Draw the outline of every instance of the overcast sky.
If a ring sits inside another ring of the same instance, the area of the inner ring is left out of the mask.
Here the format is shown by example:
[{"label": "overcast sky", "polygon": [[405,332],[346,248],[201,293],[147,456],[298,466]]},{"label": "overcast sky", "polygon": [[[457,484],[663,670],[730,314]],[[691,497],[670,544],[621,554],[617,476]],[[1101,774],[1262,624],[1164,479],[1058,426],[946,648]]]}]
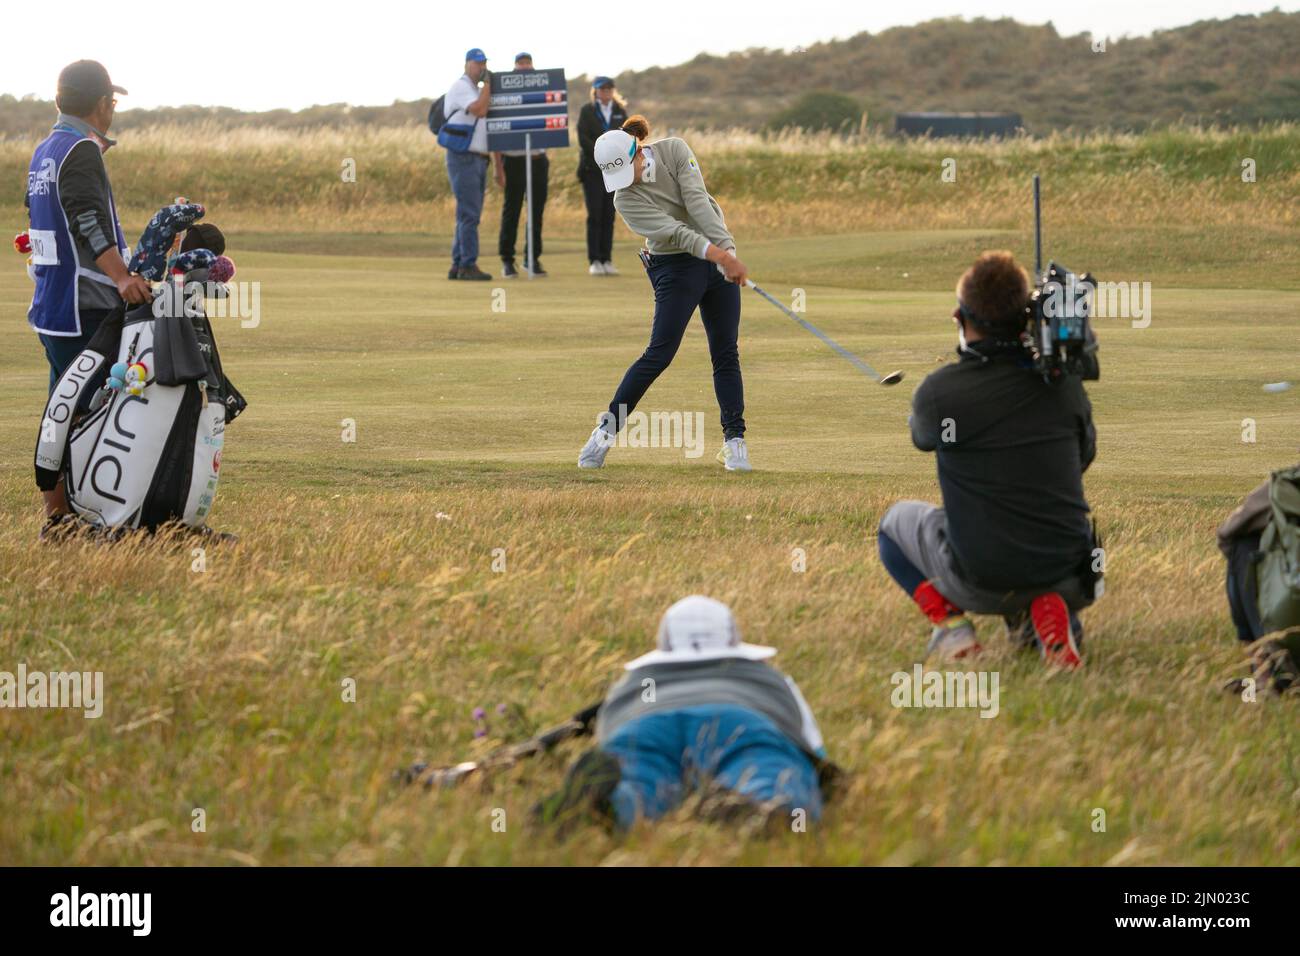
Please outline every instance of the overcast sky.
[{"label": "overcast sky", "polygon": [[[106,64],[115,82],[131,91],[118,108],[192,104],[232,106],[252,110],[341,102],[372,106],[442,94],[461,70],[466,49],[475,45],[487,51],[490,68],[506,70],[521,49],[534,53],[536,66],[592,74],[680,63],[701,52],[724,53],[753,47],[786,48],[948,16],[1012,17],[1024,23],[1052,22],[1064,36],[1087,32],[1112,38],[1270,9],[1298,10],[1300,3],[1229,0],[1109,0],[1075,3],[914,0],[905,4],[867,4],[857,0],[747,0],[732,3],[596,2],[589,0],[463,0],[288,3],[274,0],[228,0],[188,7],[183,4],[107,4],[99,0],[61,0],[34,19],[50,28],[45,41],[9,43],[0,64],[0,92],[52,99],[58,70],[72,59],[93,58]],[[17,11],[10,11],[9,24],[17,30]]]}]

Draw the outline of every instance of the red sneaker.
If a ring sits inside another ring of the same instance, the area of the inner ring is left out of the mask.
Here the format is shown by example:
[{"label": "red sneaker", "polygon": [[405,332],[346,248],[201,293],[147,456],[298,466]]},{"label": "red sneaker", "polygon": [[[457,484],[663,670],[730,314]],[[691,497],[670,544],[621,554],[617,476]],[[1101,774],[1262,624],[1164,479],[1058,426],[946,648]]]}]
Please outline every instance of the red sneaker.
[{"label": "red sneaker", "polygon": [[1045,661],[1048,665],[1068,669],[1075,669],[1082,665],[1082,657],[1071,627],[1069,609],[1059,594],[1049,593],[1035,598],[1030,605],[1030,618]]}]

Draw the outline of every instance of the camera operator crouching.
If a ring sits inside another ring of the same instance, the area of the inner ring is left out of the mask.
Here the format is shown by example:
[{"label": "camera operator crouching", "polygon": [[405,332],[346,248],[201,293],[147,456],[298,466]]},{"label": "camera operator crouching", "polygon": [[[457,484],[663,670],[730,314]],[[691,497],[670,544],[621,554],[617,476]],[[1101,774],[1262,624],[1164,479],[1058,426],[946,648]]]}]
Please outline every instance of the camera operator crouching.
[{"label": "camera operator crouching", "polygon": [[1016,646],[1038,648],[1048,664],[1069,669],[1081,665],[1082,629],[1075,612],[1091,604],[1100,591],[1100,555],[1081,479],[1096,454],[1090,403],[1079,375],[1063,375],[1048,383],[1022,337],[1029,319],[1030,277],[1008,252],[985,252],[960,278],[953,317],[959,329],[958,360],[931,373],[915,391],[910,424],[914,443],[921,451],[935,451],[943,508],[915,500],[893,504],[880,523],[878,542],[883,565],[935,626],[925,656],[942,660],[969,657],[981,649],[968,613],[1003,615],[1009,637]]}]

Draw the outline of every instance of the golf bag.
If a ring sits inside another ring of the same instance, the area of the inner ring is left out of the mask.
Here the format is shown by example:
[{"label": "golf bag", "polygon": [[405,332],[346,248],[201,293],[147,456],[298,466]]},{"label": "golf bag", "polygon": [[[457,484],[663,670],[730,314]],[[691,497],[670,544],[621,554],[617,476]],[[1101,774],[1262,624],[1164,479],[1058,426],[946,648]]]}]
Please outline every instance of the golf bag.
[{"label": "golf bag", "polygon": [[[191,527],[202,527],[212,506],[218,481],[225,428],[247,404],[224,374],[211,327],[198,296],[186,298],[179,284],[168,284],[153,303],[111,314],[57,382],[43,415],[35,456],[36,481],[43,490],[52,490],[62,476],[71,510],[96,526],[113,529],[154,528],[174,520]],[[100,389],[107,370],[119,362],[137,372],[127,386],[115,377]]]}]

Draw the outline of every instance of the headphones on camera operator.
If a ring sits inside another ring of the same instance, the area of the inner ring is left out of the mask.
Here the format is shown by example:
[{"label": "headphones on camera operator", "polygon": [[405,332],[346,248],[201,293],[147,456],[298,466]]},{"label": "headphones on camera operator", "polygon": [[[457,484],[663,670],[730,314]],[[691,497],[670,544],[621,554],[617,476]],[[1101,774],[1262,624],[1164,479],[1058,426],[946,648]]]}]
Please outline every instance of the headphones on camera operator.
[{"label": "headphones on camera operator", "polygon": [[[1052,262],[1045,273],[1040,274],[1026,306],[1022,323],[989,321],[973,313],[959,300],[956,306],[962,321],[980,329],[989,338],[1024,349],[1029,365],[1050,384],[1068,376],[1077,376],[1087,381],[1099,380],[1098,340],[1090,322],[1095,299],[1096,285],[1090,273],[1077,276],[1069,270]],[[967,346],[963,329],[959,349],[966,354],[978,354],[983,362],[990,359]]]}]

